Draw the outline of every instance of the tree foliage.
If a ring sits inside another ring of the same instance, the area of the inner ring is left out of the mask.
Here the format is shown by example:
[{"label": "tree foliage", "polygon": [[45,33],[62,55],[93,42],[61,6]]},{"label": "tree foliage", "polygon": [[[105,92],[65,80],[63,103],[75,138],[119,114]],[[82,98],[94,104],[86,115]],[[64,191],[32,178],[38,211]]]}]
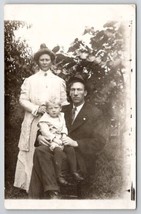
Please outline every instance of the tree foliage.
[{"label": "tree foliage", "polygon": [[[125,49],[124,34],[125,34],[123,25],[117,22],[112,21],[105,24],[102,30],[95,30],[94,27],[86,27],[83,34],[80,38],[75,38],[74,40],[66,52],[58,46],[54,47],[53,50],[56,55],[56,59],[55,63],[52,68],[56,74],[68,81],[70,77],[71,77],[77,73],[79,73],[86,79],[89,91],[89,95],[88,98],[89,102],[93,103],[104,110],[104,111],[109,118],[117,117],[117,112],[124,114],[124,105],[123,98],[125,95],[124,70],[124,59]],[[32,57],[32,52],[31,48],[27,45],[26,41],[21,39],[15,40],[14,32],[20,28],[26,27],[27,28],[29,27],[26,23],[18,21],[6,21],[5,25],[5,91],[6,95],[10,96],[10,101],[14,107],[14,102],[18,102],[18,97],[20,93],[20,87],[24,79],[34,73],[34,68],[35,66]]]},{"label": "tree foliage", "polygon": [[[24,27],[28,29],[30,26],[25,23],[26,22],[16,21],[5,21],[4,26],[5,42],[4,40],[5,50],[4,54],[5,56],[5,95],[6,103],[5,107],[6,113],[6,119],[9,119],[14,123],[15,111],[18,105],[18,100],[20,92],[20,88],[22,83],[25,78],[32,74],[33,74],[32,66],[33,62],[32,57],[32,51],[31,49],[26,42],[26,41],[20,38],[18,39],[15,38],[15,34],[13,33],[19,29]],[[20,113],[19,111],[19,115],[20,117]],[[11,115],[11,118],[7,118],[10,117]],[[18,115],[18,110],[17,113]],[[10,122],[9,120],[7,121]]]},{"label": "tree foliage", "polygon": [[18,95],[16,94],[19,93],[19,86],[22,82],[24,78],[32,74],[33,73],[31,69],[32,52],[30,47],[27,44],[25,40],[21,40],[20,38],[16,40],[14,33],[14,32],[20,28],[26,27],[30,27],[25,23],[20,21],[5,21],[5,32],[4,30],[5,36],[5,78],[6,82],[5,89],[6,94],[10,94],[14,93],[14,95]]},{"label": "tree foliage", "polygon": [[117,22],[109,22],[104,25],[102,30],[97,30],[95,31],[93,27],[86,27],[83,34],[82,38],[76,38],[69,48],[66,54],[56,47],[56,72],[61,76],[67,80],[76,73],[80,73],[86,80],[89,87],[89,95],[88,97],[89,101],[97,105],[105,111],[105,113],[111,117],[118,115],[117,112],[122,113],[124,106],[123,98],[125,95],[125,86],[123,73],[125,68],[124,65],[125,43],[125,38],[124,26]]}]

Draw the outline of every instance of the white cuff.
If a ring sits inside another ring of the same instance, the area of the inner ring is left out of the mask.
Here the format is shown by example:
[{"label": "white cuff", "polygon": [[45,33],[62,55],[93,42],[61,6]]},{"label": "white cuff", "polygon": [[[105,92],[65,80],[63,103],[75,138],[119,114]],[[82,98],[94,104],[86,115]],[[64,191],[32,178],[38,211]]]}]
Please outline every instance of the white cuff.
[{"label": "white cuff", "polygon": [[31,112],[33,116],[38,116],[38,110],[39,106],[37,106],[31,111],[33,112]]},{"label": "white cuff", "polygon": [[79,142],[75,141],[76,143],[76,147],[78,147],[78,143]]}]

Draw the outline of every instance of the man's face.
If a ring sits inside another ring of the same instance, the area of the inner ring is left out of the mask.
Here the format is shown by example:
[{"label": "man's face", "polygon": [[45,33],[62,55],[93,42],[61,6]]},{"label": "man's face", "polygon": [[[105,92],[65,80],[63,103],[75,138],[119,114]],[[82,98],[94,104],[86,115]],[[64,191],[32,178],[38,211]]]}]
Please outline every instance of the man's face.
[{"label": "man's face", "polygon": [[39,59],[39,63],[38,63],[41,70],[46,71],[50,68],[52,64],[51,59],[51,58],[48,54],[44,54],[40,56]]},{"label": "man's face", "polygon": [[80,104],[84,103],[85,97],[87,95],[87,91],[86,91],[83,83],[79,82],[76,82],[72,84],[70,88],[70,96],[74,105],[77,106],[82,105]]}]

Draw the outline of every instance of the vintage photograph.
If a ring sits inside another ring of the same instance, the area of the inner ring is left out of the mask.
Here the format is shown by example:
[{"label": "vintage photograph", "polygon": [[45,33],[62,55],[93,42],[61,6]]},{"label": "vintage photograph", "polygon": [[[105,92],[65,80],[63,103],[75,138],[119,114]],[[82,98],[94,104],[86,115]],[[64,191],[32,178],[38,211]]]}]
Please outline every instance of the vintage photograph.
[{"label": "vintage photograph", "polygon": [[4,8],[4,45],[5,109],[5,209],[12,209],[136,209],[136,204],[136,86],[136,49],[135,45],[136,31],[136,6],[132,4],[7,4]]}]

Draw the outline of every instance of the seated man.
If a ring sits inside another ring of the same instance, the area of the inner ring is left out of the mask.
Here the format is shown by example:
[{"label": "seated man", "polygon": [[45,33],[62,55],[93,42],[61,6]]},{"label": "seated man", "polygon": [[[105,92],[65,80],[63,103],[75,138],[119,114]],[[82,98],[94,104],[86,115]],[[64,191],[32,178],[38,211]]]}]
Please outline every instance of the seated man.
[{"label": "seated man", "polygon": [[[63,144],[66,145],[73,146],[75,150],[79,169],[83,177],[85,177],[91,173],[93,164],[95,160],[96,155],[102,150],[106,142],[106,141],[102,133],[103,133],[104,127],[102,127],[104,124],[103,120],[104,118],[101,111],[94,106],[92,106],[88,103],[85,102],[85,98],[87,94],[87,90],[83,78],[80,76],[76,76],[71,79],[69,86],[69,94],[72,101],[70,105],[66,106],[64,110],[67,128],[68,128],[68,137],[64,138]],[[59,198],[60,187],[57,182],[55,170],[53,160],[53,156],[52,151],[49,151],[46,146],[41,143],[48,144],[47,140],[44,136],[40,136],[40,145],[35,150],[33,161],[33,167],[30,185],[29,192],[29,198],[43,198],[47,193],[51,199]]]}]

